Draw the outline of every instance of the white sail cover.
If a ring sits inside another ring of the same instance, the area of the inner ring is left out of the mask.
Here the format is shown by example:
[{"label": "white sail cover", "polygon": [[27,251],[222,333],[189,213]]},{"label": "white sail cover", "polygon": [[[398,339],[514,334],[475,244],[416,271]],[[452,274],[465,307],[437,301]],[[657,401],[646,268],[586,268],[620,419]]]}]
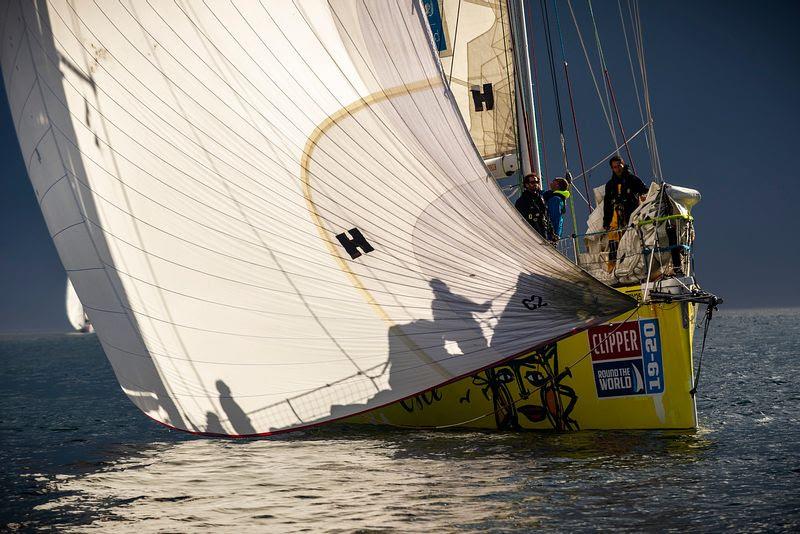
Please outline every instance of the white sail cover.
[{"label": "white sail cover", "polygon": [[535,235],[488,176],[446,84],[420,3],[409,0],[258,1],[8,0],[2,9],[2,72],[24,159],[52,238],[125,393],[149,416],[174,428],[218,434],[253,435],[300,428],[385,405],[462,376],[633,308],[633,300],[603,285],[567,261]]},{"label": "white sail cover", "polygon": [[77,295],[71,282],[67,279],[65,304],[68,320],[74,329],[80,332],[90,332],[92,328],[91,324],[88,320],[81,303]]}]

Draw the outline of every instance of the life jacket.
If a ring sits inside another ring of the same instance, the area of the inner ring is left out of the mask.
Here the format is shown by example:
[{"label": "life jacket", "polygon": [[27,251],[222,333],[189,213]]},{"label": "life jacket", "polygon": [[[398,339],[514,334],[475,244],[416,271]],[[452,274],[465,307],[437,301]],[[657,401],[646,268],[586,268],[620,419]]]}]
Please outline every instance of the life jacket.
[{"label": "life jacket", "polygon": [[561,211],[562,215],[567,212],[566,211],[566,200],[570,198],[571,194],[571,192],[567,190],[563,190],[565,191],[552,191],[553,196],[558,195],[562,197],[563,198],[563,202],[561,204]]}]

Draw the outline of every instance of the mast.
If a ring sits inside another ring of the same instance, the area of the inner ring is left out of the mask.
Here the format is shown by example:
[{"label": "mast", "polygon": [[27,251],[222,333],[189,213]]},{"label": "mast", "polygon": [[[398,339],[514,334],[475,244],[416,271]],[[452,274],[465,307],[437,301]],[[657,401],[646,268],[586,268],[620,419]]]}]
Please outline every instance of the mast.
[{"label": "mast", "polygon": [[533,87],[527,29],[525,19],[525,8],[523,0],[509,0],[509,10],[512,23],[512,35],[516,64],[518,95],[517,101],[520,150],[523,175],[534,173],[543,181],[540,171],[540,155],[536,120],[535,113]]}]

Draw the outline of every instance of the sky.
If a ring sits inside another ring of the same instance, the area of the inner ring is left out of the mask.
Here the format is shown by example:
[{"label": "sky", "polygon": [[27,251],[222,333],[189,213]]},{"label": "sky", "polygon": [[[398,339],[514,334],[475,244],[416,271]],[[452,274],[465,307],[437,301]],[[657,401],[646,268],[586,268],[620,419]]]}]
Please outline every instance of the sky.
[{"label": "sky", "polygon": [[[796,275],[800,254],[792,229],[796,221],[797,156],[800,139],[800,36],[795,27],[800,18],[800,1],[664,1],[646,0],[640,4],[652,108],[664,175],[667,182],[699,189],[704,199],[694,210],[696,230],[695,255],[696,274],[701,285],[725,299],[724,307],[741,308],[799,306],[800,284]],[[0,332],[68,330],[64,302],[66,276],[49,237],[22,160],[3,87],[0,82],[0,229],[0,325]],[[558,15],[575,98],[575,106],[586,165],[591,166],[614,149],[566,2],[558,0]],[[595,0],[593,6],[601,41],[626,132],[630,134],[642,125],[631,75],[617,1]],[[551,176],[561,175],[558,127],[539,2],[531,2],[536,62],[542,101],[545,159]],[[553,8],[549,5],[571,170],[575,173],[579,167],[561,68],[561,55]],[[586,2],[572,0],[576,15],[596,71],[599,66]],[[651,176],[647,151],[640,136],[631,146],[637,174],[647,182]],[[598,186],[610,177],[605,163],[591,177],[591,185]]]}]

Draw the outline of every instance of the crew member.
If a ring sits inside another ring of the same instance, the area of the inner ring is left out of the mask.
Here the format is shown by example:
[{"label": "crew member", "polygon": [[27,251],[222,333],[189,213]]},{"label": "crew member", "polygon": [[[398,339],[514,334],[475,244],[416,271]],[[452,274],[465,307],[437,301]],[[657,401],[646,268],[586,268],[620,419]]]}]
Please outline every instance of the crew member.
[{"label": "crew member", "polygon": [[569,184],[566,179],[560,177],[554,179],[550,185],[550,189],[543,194],[543,199],[547,207],[547,212],[551,227],[551,232],[549,238],[553,241],[557,241],[561,238],[566,210],[566,200],[570,197]]},{"label": "crew member", "polygon": [[523,185],[524,189],[520,197],[515,203],[516,208],[528,222],[540,235],[546,239],[548,238],[550,224],[547,215],[546,207],[542,198],[538,178],[532,174],[528,174],[523,179]]},{"label": "crew member", "polygon": [[603,224],[603,228],[609,232],[609,269],[613,268],[616,261],[617,250],[619,242],[633,212],[645,198],[647,189],[641,179],[631,173],[620,156],[614,156],[608,161],[612,171],[612,176],[605,186]]}]

